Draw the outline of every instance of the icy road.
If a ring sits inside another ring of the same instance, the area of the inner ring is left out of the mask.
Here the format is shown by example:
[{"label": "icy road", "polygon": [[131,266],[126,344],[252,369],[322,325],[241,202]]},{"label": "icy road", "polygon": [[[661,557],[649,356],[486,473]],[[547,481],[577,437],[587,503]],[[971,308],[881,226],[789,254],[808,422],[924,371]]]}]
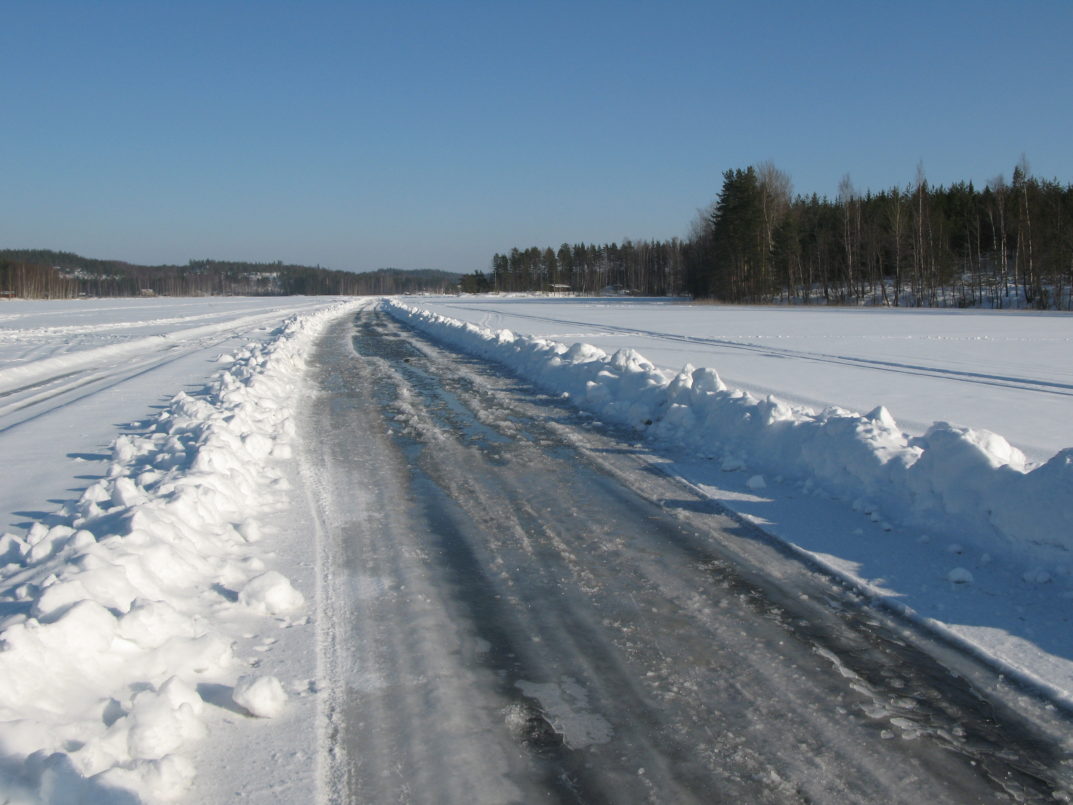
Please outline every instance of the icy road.
[{"label": "icy road", "polygon": [[1073,788],[1056,736],[1067,727],[966,660],[888,617],[659,469],[659,458],[630,439],[483,363],[443,350],[370,307],[331,325],[314,355],[316,389],[299,422],[303,472],[317,526],[325,742],[330,748],[327,798],[333,802],[986,802],[1066,800]]}]

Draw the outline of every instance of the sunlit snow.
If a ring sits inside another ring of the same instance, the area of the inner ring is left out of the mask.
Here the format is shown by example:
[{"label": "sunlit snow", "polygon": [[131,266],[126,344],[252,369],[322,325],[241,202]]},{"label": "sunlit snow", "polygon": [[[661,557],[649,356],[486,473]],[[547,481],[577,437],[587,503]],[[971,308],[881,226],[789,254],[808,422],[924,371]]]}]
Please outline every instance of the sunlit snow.
[{"label": "sunlit snow", "polygon": [[[264,765],[241,775],[304,772],[293,784],[308,793],[316,786],[315,677],[316,596],[309,534],[302,529],[290,478],[295,406],[311,346],[328,321],[359,303],[304,299],[159,299],[0,303],[0,749],[0,798],[10,802],[123,801],[121,791],[151,802],[227,787],[228,762]],[[1073,694],[1073,450],[1071,421],[1073,318],[1058,315],[893,311],[809,311],[593,300],[474,299],[449,297],[390,303],[389,310],[437,339],[495,361],[607,423],[626,428],[649,447],[655,465],[780,537],[804,558],[841,575],[876,599],[990,656],[1007,671],[1069,701]],[[567,680],[560,680],[557,717],[568,740],[581,744],[608,741],[606,729]],[[355,596],[376,597],[389,581],[357,574]],[[253,729],[275,755],[242,755]]]},{"label": "sunlit snow", "polygon": [[[196,777],[196,747],[233,712],[272,719],[285,711],[288,695],[277,677],[248,673],[260,661],[243,655],[252,642],[272,644],[257,634],[308,622],[307,603],[258,542],[269,520],[289,505],[282,465],[290,456],[295,388],[304,366],[304,353],[322,321],[339,308],[323,300],[193,300],[134,302],[86,301],[63,303],[5,303],[0,312],[0,443],[3,447],[0,612],[0,753],[22,764],[0,772],[0,800],[14,802],[122,802],[135,795],[147,801],[169,801],[185,795]],[[104,475],[96,474],[110,438]]]}]

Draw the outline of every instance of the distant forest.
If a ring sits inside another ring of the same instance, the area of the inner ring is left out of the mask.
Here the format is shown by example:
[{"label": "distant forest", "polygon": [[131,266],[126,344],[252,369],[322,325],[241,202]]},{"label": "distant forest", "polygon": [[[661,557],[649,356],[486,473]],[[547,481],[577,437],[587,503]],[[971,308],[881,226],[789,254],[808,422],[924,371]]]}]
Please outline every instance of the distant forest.
[{"label": "distant forest", "polygon": [[390,268],[358,273],[298,265],[207,260],[192,260],[185,266],[142,266],[119,261],[91,259],[70,253],[45,250],[0,250],[0,295],[27,298],[75,298],[81,296],[102,296],[113,297],[151,295],[184,296],[213,295],[367,295],[454,291],[461,275],[435,270],[408,271]]},{"label": "distant forest", "polygon": [[971,182],[933,188],[919,167],[914,183],[882,192],[858,193],[847,174],[841,181],[837,198],[793,195],[790,178],[770,163],[725,171],[718,199],[695,219],[687,238],[599,245],[563,244],[557,249],[535,247],[493,256],[490,273],[479,272],[462,278],[463,290],[605,292],[644,295],[688,295],[732,303],[803,303],[910,306],[1020,307],[1073,310],[1073,185],[1033,178],[1023,158],[1008,181],[1000,175],[978,190]]}]

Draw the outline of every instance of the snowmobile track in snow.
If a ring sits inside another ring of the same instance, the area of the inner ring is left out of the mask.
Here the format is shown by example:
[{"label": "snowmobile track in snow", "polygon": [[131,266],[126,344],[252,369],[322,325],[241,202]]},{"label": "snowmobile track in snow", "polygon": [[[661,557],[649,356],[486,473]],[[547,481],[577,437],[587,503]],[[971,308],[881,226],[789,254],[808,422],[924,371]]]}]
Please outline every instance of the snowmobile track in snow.
[{"label": "snowmobile track in snow", "polygon": [[1052,801],[1073,792],[1069,754],[1045,724],[1032,727],[982,691],[987,672],[956,656],[933,658],[914,647],[920,637],[813,570],[658,469],[660,458],[631,440],[483,363],[440,348],[369,308],[330,327],[316,352],[315,393],[301,423],[304,474],[318,518],[322,674],[328,693],[322,716],[325,798],[333,802],[862,802]]}]

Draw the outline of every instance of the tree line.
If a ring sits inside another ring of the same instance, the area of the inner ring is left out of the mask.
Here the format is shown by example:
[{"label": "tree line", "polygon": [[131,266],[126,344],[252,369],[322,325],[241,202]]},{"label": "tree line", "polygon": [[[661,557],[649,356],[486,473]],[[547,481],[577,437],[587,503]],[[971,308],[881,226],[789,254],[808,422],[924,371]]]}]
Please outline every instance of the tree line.
[{"label": "tree line", "polygon": [[478,283],[499,291],[548,290],[557,285],[586,294],[604,289],[648,295],[671,295],[679,293],[734,303],[874,304],[898,306],[968,306],[1073,309],[1073,185],[1032,177],[1023,158],[1008,181],[1000,174],[981,188],[962,181],[947,187],[930,185],[921,166],[913,183],[879,192],[857,192],[848,174],[840,181],[837,198],[793,195],[790,177],[770,163],[725,171],[718,199],[698,215],[685,240],[629,242],[619,245],[516,249],[493,256],[490,275],[479,273],[463,279],[463,289]]},{"label": "tree line", "polygon": [[47,250],[0,250],[0,295],[27,298],[76,298],[81,296],[116,297],[150,295],[183,296],[220,295],[371,295],[422,292],[444,292],[456,289],[459,275],[433,270],[407,271],[391,268],[359,273],[293,264],[219,261],[210,259],[191,260],[187,265],[143,266],[124,262],[86,258],[72,253]]},{"label": "tree line", "polygon": [[686,285],[683,241],[674,238],[668,241],[625,241],[621,244],[563,244],[557,249],[532,247],[522,250],[515,248],[506,254],[497,254],[493,257],[490,276],[480,271],[462,278],[461,290],[534,291],[554,291],[559,289],[588,294],[609,290],[616,292],[656,296],[676,295],[682,293]]}]

